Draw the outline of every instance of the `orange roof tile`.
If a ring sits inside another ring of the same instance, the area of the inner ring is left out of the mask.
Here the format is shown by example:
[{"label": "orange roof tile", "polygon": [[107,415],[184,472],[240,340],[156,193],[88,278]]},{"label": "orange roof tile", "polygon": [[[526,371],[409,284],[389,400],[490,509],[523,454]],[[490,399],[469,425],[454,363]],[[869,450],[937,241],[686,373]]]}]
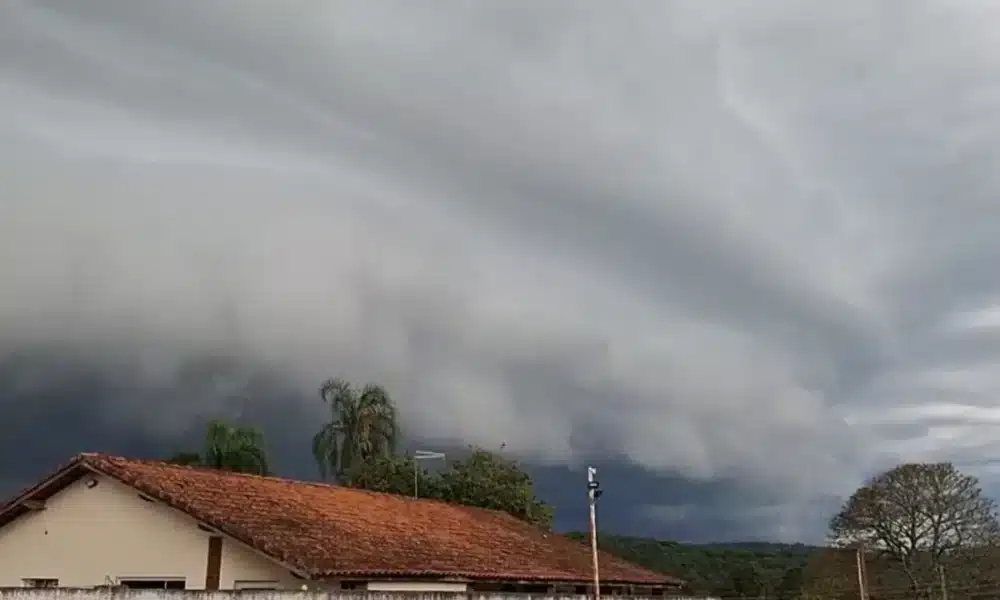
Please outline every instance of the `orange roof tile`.
[{"label": "orange roof tile", "polygon": [[[588,582],[592,579],[590,547],[562,535],[546,532],[502,512],[322,484],[242,474],[96,454],[81,454],[49,478],[25,492],[17,501],[32,497],[47,497],[87,471],[96,471],[118,480],[201,521],[253,547],[310,578],[345,577],[429,577],[500,581]],[[669,575],[656,573],[602,552],[600,556],[601,582],[659,586],[678,586],[684,582]],[[14,517],[18,502],[0,509],[0,526]]]}]

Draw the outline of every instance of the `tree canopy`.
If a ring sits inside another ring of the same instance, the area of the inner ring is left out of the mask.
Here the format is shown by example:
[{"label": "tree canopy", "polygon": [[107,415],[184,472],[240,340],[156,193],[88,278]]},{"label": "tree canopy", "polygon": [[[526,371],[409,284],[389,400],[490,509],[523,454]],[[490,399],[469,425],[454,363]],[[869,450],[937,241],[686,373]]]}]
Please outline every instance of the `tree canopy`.
[{"label": "tree canopy", "polygon": [[[805,569],[816,556],[822,554],[823,548],[798,544],[783,544],[762,542],[721,544],[689,544],[638,537],[621,536],[602,532],[597,537],[603,550],[653,570],[678,576],[688,582],[688,593],[726,598],[764,598],[780,600],[793,600],[800,597]],[[583,542],[588,539],[586,532],[576,532],[568,535]]]},{"label": "tree canopy", "polygon": [[485,449],[472,447],[465,458],[451,461],[440,472],[430,473],[422,468],[410,457],[398,456],[379,457],[358,463],[344,474],[343,483],[358,488],[412,496],[418,490],[420,497],[502,511],[545,528],[551,528],[553,516],[552,508],[536,497],[531,477],[517,462]]},{"label": "tree canopy", "polygon": [[456,503],[503,511],[519,518],[550,529],[554,518],[552,508],[536,497],[533,482],[529,474],[515,461],[481,448],[473,448],[469,456],[451,463],[448,469],[441,474],[439,482],[443,499]]},{"label": "tree canopy", "polygon": [[268,461],[262,432],[254,426],[236,425],[220,420],[213,420],[207,425],[201,452],[178,452],[168,460],[176,464],[204,466],[224,470],[265,475],[269,473]]},{"label": "tree canopy", "polygon": [[399,429],[395,404],[385,389],[372,382],[359,389],[342,378],[334,378],[325,382],[320,389],[320,397],[330,410],[330,420],[322,426],[313,439],[312,450],[321,478],[334,477],[341,481],[348,472],[357,469],[361,464],[370,463],[375,459],[391,456],[395,451],[399,436]]}]

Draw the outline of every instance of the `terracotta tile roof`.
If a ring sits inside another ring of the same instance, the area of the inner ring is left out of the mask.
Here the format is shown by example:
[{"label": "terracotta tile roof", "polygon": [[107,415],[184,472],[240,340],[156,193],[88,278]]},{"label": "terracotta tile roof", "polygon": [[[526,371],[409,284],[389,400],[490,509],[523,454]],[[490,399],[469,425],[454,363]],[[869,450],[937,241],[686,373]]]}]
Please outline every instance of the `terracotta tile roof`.
[{"label": "terracotta tile roof", "polygon": [[[95,454],[81,454],[53,476],[25,493],[28,497],[66,484],[72,471],[94,470],[116,479],[203,522],[255,548],[308,577],[430,577],[496,581],[589,582],[592,576],[590,547],[556,533],[548,533],[501,512],[328,485],[241,474]],[[600,556],[601,582],[676,587],[684,582],[674,577],[653,572],[602,552]],[[5,508],[0,511],[0,527],[9,517]]]}]

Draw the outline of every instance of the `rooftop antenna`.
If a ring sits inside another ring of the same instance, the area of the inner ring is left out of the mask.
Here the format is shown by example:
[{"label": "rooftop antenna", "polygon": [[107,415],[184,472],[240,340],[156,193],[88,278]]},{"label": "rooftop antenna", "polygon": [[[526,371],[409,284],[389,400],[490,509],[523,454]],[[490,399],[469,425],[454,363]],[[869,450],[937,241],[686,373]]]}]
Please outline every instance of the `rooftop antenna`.
[{"label": "rooftop antenna", "polygon": [[413,475],[414,489],[414,497],[415,499],[419,497],[419,492],[418,488],[419,482],[419,461],[423,460],[438,459],[445,459],[446,457],[445,453],[420,450],[416,450],[413,455],[414,471]]}]

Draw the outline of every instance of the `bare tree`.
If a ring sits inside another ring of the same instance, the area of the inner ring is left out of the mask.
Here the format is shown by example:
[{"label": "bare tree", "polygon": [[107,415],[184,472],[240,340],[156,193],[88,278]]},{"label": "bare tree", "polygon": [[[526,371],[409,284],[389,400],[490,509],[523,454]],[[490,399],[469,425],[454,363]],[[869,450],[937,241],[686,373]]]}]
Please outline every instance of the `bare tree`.
[{"label": "bare tree", "polygon": [[844,547],[862,547],[882,554],[898,562],[908,578],[915,595],[919,596],[922,588],[921,575],[935,574],[945,558],[961,554],[964,561],[969,552],[992,547],[1000,535],[996,503],[984,495],[977,478],[961,473],[950,463],[912,463],[900,465],[870,479],[852,495],[830,522],[830,538],[834,544]]}]

